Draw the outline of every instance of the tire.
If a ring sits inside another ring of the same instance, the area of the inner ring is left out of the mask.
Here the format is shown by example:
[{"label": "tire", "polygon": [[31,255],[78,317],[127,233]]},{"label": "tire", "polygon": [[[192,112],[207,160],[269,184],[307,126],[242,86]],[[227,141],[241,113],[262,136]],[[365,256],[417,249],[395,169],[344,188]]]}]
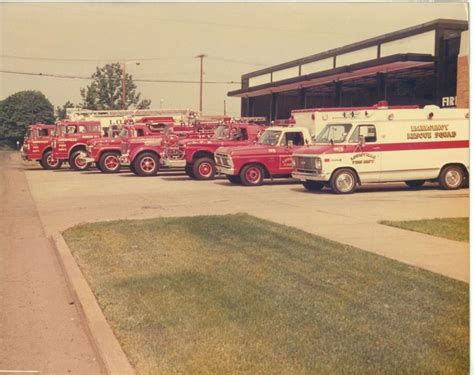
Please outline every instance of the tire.
[{"label": "tire", "polygon": [[105,173],[116,173],[120,172],[121,167],[118,154],[113,152],[107,152],[102,155],[101,156],[99,160],[98,166],[101,171]]},{"label": "tire", "polygon": [[465,177],[464,170],[460,167],[455,165],[451,165],[443,168],[440,174],[439,179],[439,183],[443,189],[450,190],[454,190],[458,189],[463,186]]},{"label": "tire", "polygon": [[43,168],[47,170],[53,170],[61,168],[62,164],[62,160],[56,160],[52,158],[52,151],[46,151],[43,155],[42,159],[41,159],[40,163]]},{"label": "tire", "polygon": [[354,171],[345,168],[336,171],[332,176],[330,180],[330,186],[332,191],[336,194],[349,194],[353,193],[356,188],[357,184],[357,177]]},{"label": "tire", "polygon": [[239,175],[226,175],[227,178],[229,182],[233,183],[234,184],[241,184],[241,179]]},{"label": "tire", "polygon": [[305,189],[309,191],[319,191],[323,189],[324,185],[322,182],[316,181],[304,181],[302,183]]},{"label": "tire", "polygon": [[264,180],[264,169],[260,165],[256,164],[249,164],[242,169],[239,175],[241,182],[244,186],[259,186],[263,184]]},{"label": "tire", "polygon": [[405,184],[409,187],[414,189],[419,188],[420,188],[424,185],[425,181],[426,180],[412,180],[408,181],[405,181]]},{"label": "tire", "polygon": [[195,176],[193,172],[193,168],[192,165],[186,165],[185,170],[185,172],[188,176],[189,177],[193,179],[195,179]]},{"label": "tire", "polygon": [[130,163],[129,167],[132,173],[136,174],[134,175],[138,175],[138,174],[134,167],[133,163],[134,162]]},{"label": "tire", "polygon": [[197,180],[211,180],[215,178],[216,172],[215,161],[211,158],[207,157],[203,157],[194,161],[192,168],[192,172]]},{"label": "tire", "polygon": [[160,167],[160,163],[159,158],[156,154],[150,152],[146,152],[141,154],[135,158],[133,162],[133,166],[137,175],[143,177],[147,177],[156,175]]},{"label": "tire", "polygon": [[77,171],[85,171],[91,168],[91,163],[88,163],[80,162],[78,158],[81,152],[82,151],[76,151],[70,156],[69,160],[69,164],[71,168]]}]

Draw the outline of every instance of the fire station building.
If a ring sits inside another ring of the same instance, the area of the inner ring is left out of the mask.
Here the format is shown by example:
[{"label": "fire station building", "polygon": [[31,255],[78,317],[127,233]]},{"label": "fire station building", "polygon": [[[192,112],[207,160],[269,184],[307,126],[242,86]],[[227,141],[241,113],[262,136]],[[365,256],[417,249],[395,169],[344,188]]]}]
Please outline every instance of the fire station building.
[{"label": "fire station building", "polygon": [[[422,105],[433,104],[443,107],[452,107],[456,105],[456,95],[458,91],[458,75],[462,81],[459,86],[468,87],[467,63],[459,63],[459,69],[463,69],[462,74],[458,74],[458,58],[461,46],[468,45],[465,40],[461,43],[462,39],[467,39],[468,21],[440,19],[404,29],[338,48],[245,74],[241,78],[241,89],[228,92],[229,97],[241,97],[241,116],[264,116],[271,120],[289,118],[291,110],[304,108],[329,107],[368,106],[385,99],[391,105],[402,105],[413,104]],[[461,100],[467,103],[467,97]],[[467,95],[467,91],[460,91]]]}]

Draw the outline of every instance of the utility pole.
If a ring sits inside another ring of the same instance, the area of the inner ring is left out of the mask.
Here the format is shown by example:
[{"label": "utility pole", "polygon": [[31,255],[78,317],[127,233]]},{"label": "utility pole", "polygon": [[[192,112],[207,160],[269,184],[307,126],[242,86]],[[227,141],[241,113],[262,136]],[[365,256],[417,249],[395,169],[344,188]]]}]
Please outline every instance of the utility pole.
[{"label": "utility pole", "polygon": [[121,79],[122,85],[122,109],[125,110],[126,108],[126,84],[125,80],[126,72],[126,63],[123,63],[122,66],[122,81]]},{"label": "utility pole", "polygon": [[207,56],[205,54],[201,54],[197,56],[196,57],[196,58],[200,58],[200,97],[199,112],[202,113],[202,109],[203,89],[203,58]]}]

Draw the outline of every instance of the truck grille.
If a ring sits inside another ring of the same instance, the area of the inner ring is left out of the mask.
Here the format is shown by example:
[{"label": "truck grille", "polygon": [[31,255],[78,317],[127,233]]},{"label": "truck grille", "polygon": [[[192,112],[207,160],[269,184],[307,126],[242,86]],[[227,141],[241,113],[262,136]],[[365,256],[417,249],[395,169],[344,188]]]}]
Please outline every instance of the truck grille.
[{"label": "truck grille", "polygon": [[318,171],[315,164],[316,159],[313,157],[303,157],[297,156],[293,158],[295,159],[295,170],[300,171],[298,172],[314,173],[318,172]]},{"label": "truck grille", "polygon": [[226,154],[224,154],[216,153],[215,156],[216,163],[217,165],[230,168],[231,166],[229,158],[230,157]]}]

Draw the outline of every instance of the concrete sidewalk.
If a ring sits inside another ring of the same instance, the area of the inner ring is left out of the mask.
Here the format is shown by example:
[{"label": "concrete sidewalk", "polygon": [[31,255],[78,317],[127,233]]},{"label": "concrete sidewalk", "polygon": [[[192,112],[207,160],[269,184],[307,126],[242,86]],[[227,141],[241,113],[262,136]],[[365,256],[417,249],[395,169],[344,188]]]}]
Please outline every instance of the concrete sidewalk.
[{"label": "concrete sidewalk", "polygon": [[0,370],[38,371],[45,374],[99,374],[103,372],[82,323],[51,243],[46,237],[24,174],[24,168],[17,153],[0,152],[0,250]]}]

